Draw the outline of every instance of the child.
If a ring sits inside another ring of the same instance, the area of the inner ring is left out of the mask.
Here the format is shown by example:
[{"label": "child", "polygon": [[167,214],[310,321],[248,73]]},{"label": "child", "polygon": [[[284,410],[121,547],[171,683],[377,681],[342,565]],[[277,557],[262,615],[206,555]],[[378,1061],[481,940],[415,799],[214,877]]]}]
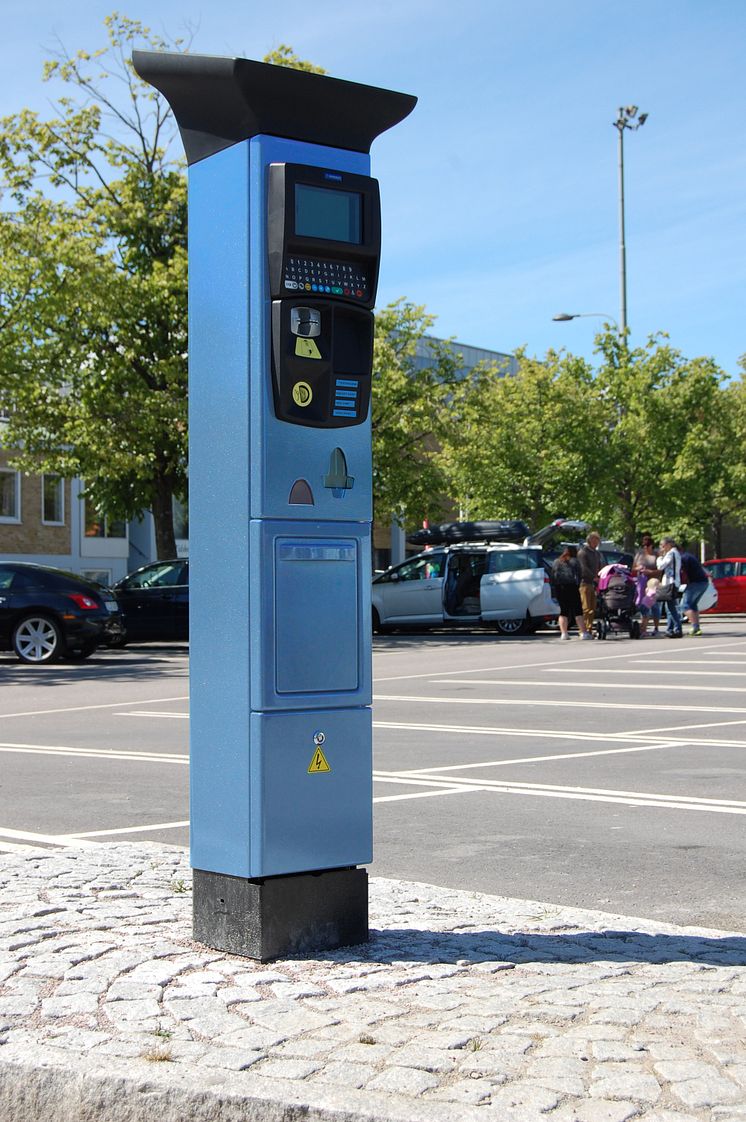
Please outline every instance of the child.
[{"label": "child", "polygon": [[642,617],[641,624],[641,638],[645,636],[650,616],[653,615],[654,621],[654,627],[653,634],[657,634],[660,612],[656,613],[657,603],[657,593],[661,585],[660,578],[650,578],[644,585],[644,589],[640,589],[638,608]]}]

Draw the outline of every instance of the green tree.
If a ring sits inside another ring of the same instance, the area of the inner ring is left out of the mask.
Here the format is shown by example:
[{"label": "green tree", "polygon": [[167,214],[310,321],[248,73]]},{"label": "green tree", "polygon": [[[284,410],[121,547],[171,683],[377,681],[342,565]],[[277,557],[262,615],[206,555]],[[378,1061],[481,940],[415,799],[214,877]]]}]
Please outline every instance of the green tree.
[{"label": "green tree", "polygon": [[550,351],[542,362],[519,351],[517,373],[503,377],[499,371],[486,371],[469,386],[445,443],[441,461],[447,473],[451,490],[461,507],[471,519],[520,518],[535,527],[557,516],[578,517],[594,503],[594,478],[599,465],[599,420],[593,407],[592,369],[581,359]]},{"label": "green tree", "polygon": [[[108,516],[129,518],[148,508],[153,512],[158,557],[174,556],[173,498],[185,498],[187,486],[187,325],[186,180],[181,157],[171,149],[176,130],[165,101],[135,74],[130,60],[133,46],[172,50],[183,41],[167,42],[136,22],[114,14],[106,20],[108,46],[93,53],[62,54],[45,65],[44,78],[60,80],[69,88],[48,120],[26,110],[2,121],[0,136],[0,188],[13,209],[0,216],[0,397],[14,408],[5,438],[20,469],[82,476],[87,497]],[[316,73],[324,72],[282,44],[264,61]]]},{"label": "green tree", "polygon": [[702,537],[707,529],[713,494],[721,476],[723,466],[711,439],[720,410],[722,373],[711,358],[687,359],[659,337],[651,337],[644,346],[632,349],[622,343],[613,332],[598,336],[597,351],[601,359],[593,385],[596,408],[602,420],[603,473],[597,486],[596,511],[607,531],[621,539],[627,549],[631,549],[641,528],[657,533],[671,531],[680,538]]},{"label": "green tree", "polygon": [[550,351],[541,361],[520,355],[515,377],[474,381],[455,436],[444,446],[443,461],[454,493],[472,518],[522,517],[533,526],[560,514],[586,518],[631,549],[641,528],[657,533],[669,530],[687,539],[703,535],[710,524],[718,490],[723,488],[722,374],[710,358],[687,359],[660,339],[652,338],[642,347],[630,349],[611,331],[598,335],[596,368],[572,355]]},{"label": "green tree", "polygon": [[14,329],[2,342],[3,395],[15,406],[6,437],[20,468],[81,475],[93,503],[114,517],[130,517],[149,506],[154,515],[158,556],[175,554],[171,498],[186,491],[187,390],[186,291],[186,185],[182,167],[168,149],[174,131],[161,98],[135,76],[129,57],[134,43],[160,49],[169,45],[137,23],[115,15],[106,20],[109,42],[105,50],[61,56],[46,64],[44,78],[61,80],[71,91],[55,103],[56,115],[46,121],[27,109],[3,121],[0,136],[0,171],[3,192],[14,208],[3,216],[4,238],[15,230],[21,247],[37,244],[39,264],[33,287],[23,296],[23,259],[2,264],[0,286],[11,297]]},{"label": "green tree", "polygon": [[427,339],[427,361],[416,361],[417,347],[433,324],[434,318],[418,306],[400,299],[377,312],[372,387],[373,485],[375,518],[381,523],[394,519],[403,525],[439,517],[446,501],[447,478],[440,460],[440,449],[447,438],[454,412],[470,381],[465,379],[461,358],[447,341]]}]

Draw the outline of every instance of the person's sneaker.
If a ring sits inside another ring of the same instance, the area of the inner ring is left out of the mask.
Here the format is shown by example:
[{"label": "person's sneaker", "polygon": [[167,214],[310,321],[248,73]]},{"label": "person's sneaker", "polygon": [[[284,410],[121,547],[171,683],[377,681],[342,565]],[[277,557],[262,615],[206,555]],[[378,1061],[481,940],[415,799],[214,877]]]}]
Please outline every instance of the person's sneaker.
[{"label": "person's sneaker", "polygon": [[680,631],[665,631],[664,634],[666,638],[681,638],[683,633]]},{"label": "person's sneaker", "polygon": [[703,633],[701,628],[695,628],[697,629],[692,629],[687,633],[689,637],[700,637]]},{"label": "person's sneaker", "polygon": [[560,640],[570,640],[570,636],[569,633],[563,633],[565,634],[560,634]]},{"label": "person's sneaker", "polygon": [[591,640],[593,637],[591,633],[587,631],[580,635],[580,639],[583,640]]}]

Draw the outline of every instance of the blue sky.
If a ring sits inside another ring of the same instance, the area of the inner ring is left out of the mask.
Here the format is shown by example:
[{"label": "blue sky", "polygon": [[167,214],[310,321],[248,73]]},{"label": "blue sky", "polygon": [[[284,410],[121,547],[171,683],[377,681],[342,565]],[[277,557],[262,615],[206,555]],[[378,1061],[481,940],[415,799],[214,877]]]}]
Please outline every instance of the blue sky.
[{"label": "blue sky", "polygon": [[[598,318],[552,323],[554,312],[600,312],[619,318],[617,133],[612,124],[619,106],[635,104],[650,115],[643,129],[625,136],[628,314],[633,344],[660,330],[687,356],[710,355],[731,375],[745,350],[744,297],[746,286],[746,84],[743,80],[746,5],[740,0],[631,0],[622,5],[601,0],[462,0],[457,4],[435,0],[317,1],[183,0],[129,0],[119,11],[169,36],[193,30],[192,51],[259,58],[282,42],[324,67],[331,75],[414,93],[420,102],[409,119],[373,144],[373,172],[381,179],[384,233],[379,305],[403,295],[437,316],[435,333],[509,353],[521,345],[540,356],[552,345],[591,357]],[[114,3],[3,0],[1,114],[27,106],[43,110],[50,92],[40,79],[42,63],[59,38],[70,51],[104,45],[103,19]]]}]

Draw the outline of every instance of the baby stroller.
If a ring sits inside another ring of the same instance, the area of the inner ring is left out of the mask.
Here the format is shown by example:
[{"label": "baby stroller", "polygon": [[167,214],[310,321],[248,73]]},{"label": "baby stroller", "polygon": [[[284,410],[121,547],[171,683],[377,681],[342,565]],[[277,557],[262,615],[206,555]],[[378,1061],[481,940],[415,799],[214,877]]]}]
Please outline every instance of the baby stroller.
[{"label": "baby stroller", "polygon": [[594,627],[597,639],[604,639],[612,632],[620,633],[624,632],[634,639],[640,639],[640,624],[636,616],[637,585],[628,567],[621,564],[610,564],[600,570],[599,575],[596,616]]}]

